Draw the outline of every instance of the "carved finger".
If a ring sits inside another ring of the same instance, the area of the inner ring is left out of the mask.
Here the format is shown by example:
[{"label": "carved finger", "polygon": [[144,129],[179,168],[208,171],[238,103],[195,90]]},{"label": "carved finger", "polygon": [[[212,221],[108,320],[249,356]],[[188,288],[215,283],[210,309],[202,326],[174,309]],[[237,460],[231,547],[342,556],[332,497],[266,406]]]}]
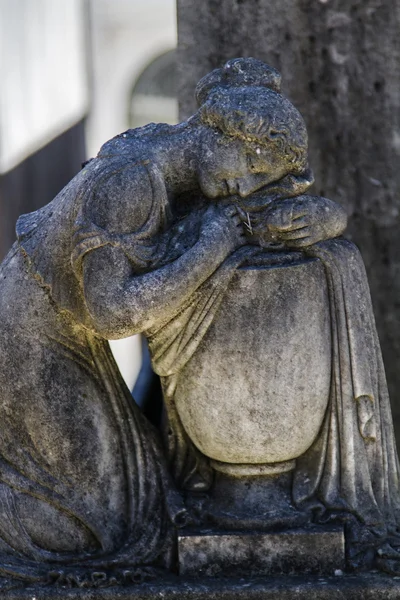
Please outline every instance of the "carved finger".
[{"label": "carved finger", "polygon": [[299,229],[280,233],[279,238],[284,241],[299,240],[310,237],[310,227],[306,226]]},{"label": "carved finger", "polygon": [[290,223],[290,219],[286,212],[282,206],[276,208],[267,214],[266,220],[269,228],[274,229],[282,229]]},{"label": "carved finger", "polygon": [[293,210],[292,221],[294,222],[301,219],[305,217],[309,217],[310,215],[310,211],[303,207],[299,206]]},{"label": "carved finger", "polygon": [[301,219],[298,214],[294,212],[294,208],[292,204],[288,205],[283,205],[270,212],[267,216],[267,222],[269,230],[284,231],[289,231],[293,229],[294,223]]},{"label": "carved finger", "polygon": [[272,219],[268,218],[267,223],[267,227],[268,231],[275,232],[287,231],[289,228],[291,224],[290,222],[285,222],[284,223],[282,219],[275,218],[277,219],[273,218]]},{"label": "carved finger", "polygon": [[293,214],[293,205],[292,203],[289,205],[283,205],[281,208],[281,220],[282,226],[286,226],[292,222]]},{"label": "carved finger", "polygon": [[304,205],[299,203],[298,205],[293,207],[292,216],[292,221],[296,221],[298,219],[302,219],[300,218],[305,217],[311,213],[310,209],[305,206]]},{"label": "carved finger", "polygon": [[235,206],[236,210],[236,211],[240,217],[242,221],[246,221],[248,213],[239,206]]},{"label": "carved finger", "polygon": [[305,226],[309,224],[305,221],[302,223],[298,221],[292,222],[292,221],[279,224],[277,224],[273,222],[268,221],[267,225],[267,229],[270,231],[279,233],[280,232],[288,232],[293,231],[297,229],[303,228]]},{"label": "carved finger", "polygon": [[242,221],[238,214],[237,213],[232,217],[232,221],[233,221],[235,225],[241,225],[242,223]]},{"label": "carved finger", "polygon": [[304,228],[309,226],[309,221],[307,217],[302,217],[291,222],[289,226],[282,229],[280,230],[284,233],[294,232],[295,231],[304,229]]},{"label": "carved finger", "polygon": [[285,242],[285,245],[291,248],[301,248],[309,246],[313,244],[317,241],[316,239],[310,236],[309,236],[302,239],[293,240]]},{"label": "carved finger", "polygon": [[281,230],[285,230],[289,227],[290,227],[292,220],[292,208],[286,208],[286,207],[281,211],[280,218],[280,228]]},{"label": "carved finger", "polygon": [[306,226],[309,226],[310,222],[309,221],[308,214],[304,216],[300,217],[293,220],[291,226],[291,231],[295,231],[296,230],[301,229]]},{"label": "carved finger", "polygon": [[224,213],[229,217],[233,217],[236,213],[237,215],[237,209],[234,205],[230,205],[225,207],[224,208]]}]

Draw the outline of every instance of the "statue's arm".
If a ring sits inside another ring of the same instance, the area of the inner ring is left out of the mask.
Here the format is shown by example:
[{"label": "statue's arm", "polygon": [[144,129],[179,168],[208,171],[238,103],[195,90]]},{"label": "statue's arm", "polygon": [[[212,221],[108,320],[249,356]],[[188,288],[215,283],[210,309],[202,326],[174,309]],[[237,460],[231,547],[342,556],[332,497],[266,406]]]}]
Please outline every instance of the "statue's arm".
[{"label": "statue's arm", "polygon": [[219,208],[213,205],[205,212],[198,241],[186,252],[174,261],[156,270],[139,275],[134,273],[132,265],[119,247],[105,246],[88,253],[83,260],[83,287],[86,304],[91,315],[97,332],[106,339],[117,339],[138,333],[168,319],[178,312],[180,307],[200,285],[212,275],[229,254],[245,243],[245,239],[240,219],[232,207]]}]

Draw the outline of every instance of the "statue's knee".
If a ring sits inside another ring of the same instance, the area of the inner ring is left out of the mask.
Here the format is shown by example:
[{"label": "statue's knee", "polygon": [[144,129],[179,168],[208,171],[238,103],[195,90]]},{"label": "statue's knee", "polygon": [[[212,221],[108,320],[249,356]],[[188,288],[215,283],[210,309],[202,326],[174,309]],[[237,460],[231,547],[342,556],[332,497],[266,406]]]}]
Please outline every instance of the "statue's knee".
[{"label": "statue's knee", "polygon": [[77,519],[59,510],[49,503],[24,493],[14,492],[14,504],[18,519],[34,545],[51,552],[68,552],[77,553],[98,550],[98,545],[91,532]]}]

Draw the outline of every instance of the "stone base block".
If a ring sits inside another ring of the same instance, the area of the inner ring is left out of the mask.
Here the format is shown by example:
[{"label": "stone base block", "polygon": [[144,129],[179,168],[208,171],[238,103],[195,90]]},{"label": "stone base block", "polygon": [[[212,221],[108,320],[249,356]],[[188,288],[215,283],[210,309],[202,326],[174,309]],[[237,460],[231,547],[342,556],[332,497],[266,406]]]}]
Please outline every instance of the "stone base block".
[{"label": "stone base block", "polygon": [[58,588],[53,586],[31,587],[6,591],[0,590],[1,600],[154,600],[158,599],[167,600],[400,600],[400,580],[379,574],[351,576],[347,575],[332,577],[311,576],[307,577],[293,576],[267,577],[258,579],[229,579],[211,578],[191,580],[172,576],[152,583],[122,587],[114,587],[91,589],[71,588],[73,589]]},{"label": "stone base block", "polygon": [[337,571],[343,570],[345,566],[345,545],[343,528],[337,527],[328,529],[314,528],[273,533],[253,532],[181,532],[178,539],[179,571],[181,576],[213,576],[217,575],[232,576],[244,575],[305,574],[310,573],[332,575]]}]

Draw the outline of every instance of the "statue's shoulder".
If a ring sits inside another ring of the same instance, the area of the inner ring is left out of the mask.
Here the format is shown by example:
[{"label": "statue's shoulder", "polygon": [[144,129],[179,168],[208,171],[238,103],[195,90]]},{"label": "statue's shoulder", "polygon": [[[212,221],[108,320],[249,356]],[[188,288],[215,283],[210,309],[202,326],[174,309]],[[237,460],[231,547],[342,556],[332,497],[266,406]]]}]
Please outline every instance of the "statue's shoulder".
[{"label": "statue's shoulder", "polygon": [[88,171],[87,181],[91,191],[86,200],[85,214],[90,213],[92,220],[98,225],[112,232],[127,233],[140,229],[147,221],[155,205],[166,204],[167,202],[164,180],[151,155],[153,136],[168,135],[173,126],[168,125],[151,123],[143,127],[127,131],[116,136],[102,146],[97,157],[89,162],[85,167]]},{"label": "statue's shoulder", "polygon": [[176,125],[172,125],[164,123],[151,123],[134,129],[129,129],[115,136],[103,144],[99,152],[98,157],[130,156],[128,157],[140,156],[148,150],[152,145],[153,140],[164,136],[167,137],[176,130]]},{"label": "statue's shoulder", "polygon": [[152,209],[156,195],[163,192],[163,186],[154,186],[154,180],[158,174],[156,168],[149,159],[137,159],[124,156],[116,157],[97,157],[89,166],[91,172],[89,191],[84,202],[84,211],[87,217],[97,225],[111,232],[126,233],[140,229],[146,222]]}]

